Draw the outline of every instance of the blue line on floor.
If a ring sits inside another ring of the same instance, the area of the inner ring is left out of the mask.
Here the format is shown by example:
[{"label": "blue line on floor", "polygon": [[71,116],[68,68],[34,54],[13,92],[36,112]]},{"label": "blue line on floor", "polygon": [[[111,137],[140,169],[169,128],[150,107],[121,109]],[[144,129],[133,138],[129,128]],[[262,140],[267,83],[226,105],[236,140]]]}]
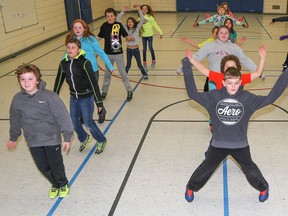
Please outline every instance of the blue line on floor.
[{"label": "blue line on floor", "polygon": [[[75,173],[69,182],[69,187],[71,188],[74,182],[77,178],[88,161],[93,154],[96,149],[97,145],[97,141],[84,160]],[[106,135],[112,125],[121,112],[125,106],[127,102],[126,100],[125,100],[117,112],[111,120],[110,122],[104,131],[103,134]],[[63,199],[64,198],[58,198],[54,204],[51,208],[47,215],[48,216],[54,215],[53,214]],[[140,80],[137,83],[133,90],[134,93],[136,90],[143,78],[143,75]]]},{"label": "blue line on floor", "polygon": [[228,189],[228,185],[227,168],[227,161],[228,160],[224,159],[223,164],[223,187],[224,203],[224,216],[229,216],[229,204]]}]

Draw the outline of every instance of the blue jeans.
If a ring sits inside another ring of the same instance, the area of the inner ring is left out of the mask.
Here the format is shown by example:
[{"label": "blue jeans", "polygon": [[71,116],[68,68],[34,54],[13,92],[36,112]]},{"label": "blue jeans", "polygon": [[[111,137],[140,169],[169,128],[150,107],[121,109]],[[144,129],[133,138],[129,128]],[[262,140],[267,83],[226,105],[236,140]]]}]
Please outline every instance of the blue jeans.
[{"label": "blue jeans", "polygon": [[153,47],[153,36],[149,36],[151,37],[142,37],[143,51],[143,60],[145,63],[146,59],[147,43],[148,42],[149,49],[151,53],[151,56],[152,60],[155,60],[155,53]]},{"label": "blue jeans", "polygon": [[146,72],[144,68],[141,63],[141,60],[139,48],[132,49],[128,48],[127,48],[126,52],[127,56],[127,60],[126,69],[125,67],[127,74],[129,70],[131,67],[131,63],[133,55],[134,56],[136,60],[138,68],[139,68],[142,74],[142,75],[146,75]]},{"label": "blue jeans", "polygon": [[81,142],[85,141],[88,135],[84,129],[79,119],[80,116],[82,116],[84,123],[87,128],[91,133],[94,139],[98,141],[99,142],[105,142],[106,140],[105,136],[103,134],[96,124],[93,119],[94,105],[94,100],[93,96],[86,98],[78,98],[78,99],[71,96],[70,97],[70,114],[72,121],[74,129],[78,136],[78,140]]}]

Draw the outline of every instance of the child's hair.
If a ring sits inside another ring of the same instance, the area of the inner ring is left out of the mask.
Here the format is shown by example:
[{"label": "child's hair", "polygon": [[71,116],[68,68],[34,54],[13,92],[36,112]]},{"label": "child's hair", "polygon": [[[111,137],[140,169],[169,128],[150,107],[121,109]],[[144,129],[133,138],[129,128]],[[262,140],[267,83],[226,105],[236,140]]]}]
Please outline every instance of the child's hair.
[{"label": "child's hair", "polygon": [[226,20],[225,18],[224,25],[226,25],[226,23],[229,19],[230,20],[231,26],[230,30],[229,28],[230,34],[231,34],[235,33],[233,21],[231,18],[227,18]]},{"label": "child's hair", "polygon": [[219,27],[218,26],[214,26],[212,29],[212,35],[217,28],[217,31]]},{"label": "child's hair", "polygon": [[39,68],[36,65],[32,64],[28,64],[26,65],[20,65],[17,69],[15,73],[17,76],[18,82],[20,82],[20,75],[27,73],[31,73],[32,72],[36,77],[37,82],[40,82],[41,80],[42,75]]},{"label": "child's hair", "polygon": [[80,23],[81,23],[85,30],[82,37],[86,37],[88,38],[90,36],[95,36],[90,30],[89,26],[88,25],[84,20],[80,19],[75,19],[77,20],[74,20],[71,26],[71,32],[68,34],[67,35],[65,41],[65,45],[66,43],[69,39],[73,38],[75,34],[74,33],[73,28],[74,24],[79,22]]},{"label": "child's hair", "polygon": [[146,4],[142,4],[144,5],[141,5],[140,9],[141,7],[141,11],[143,7],[146,6],[148,10],[147,14],[152,16],[153,18],[155,14],[154,12],[150,6]]},{"label": "child's hair", "polygon": [[[223,2],[221,5],[225,8],[226,12],[226,14],[230,14],[229,13],[230,10],[227,2]],[[226,9],[225,7],[226,4]]]},{"label": "child's hair", "polygon": [[217,7],[217,13],[220,9],[224,9],[224,10],[226,14],[226,9],[222,4]]},{"label": "child's hair", "polygon": [[227,61],[234,61],[236,65],[236,67],[240,72],[241,70],[241,65],[240,61],[238,57],[234,55],[226,55],[228,56],[224,56],[221,61],[220,64],[220,70],[223,74],[224,72],[225,65]]},{"label": "child's hair", "polygon": [[105,18],[108,12],[109,13],[113,13],[113,14],[116,18],[117,14],[117,11],[115,9],[111,8],[107,8],[104,13]]},{"label": "child's hair", "polygon": [[231,79],[237,79],[237,78],[241,79],[241,74],[240,70],[236,69],[238,68],[233,67],[229,67],[224,73],[224,80]]},{"label": "child's hair", "polygon": [[134,17],[128,17],[126,22],[127,28],[128,29],[129,29],[128,25],[128,21],[131,20],[133,23],[134,24],[132,29],[134,30],[132,31],[135,31],[137,27],[138,23]]},{"label": "child's hair", "polygon": [[68,43],[73,43],[77,45],[79,49],[80,47],[81,49],[81,42],[76,38],[71,38],[67,41],[66,41],[65,45],[67,46]]}]

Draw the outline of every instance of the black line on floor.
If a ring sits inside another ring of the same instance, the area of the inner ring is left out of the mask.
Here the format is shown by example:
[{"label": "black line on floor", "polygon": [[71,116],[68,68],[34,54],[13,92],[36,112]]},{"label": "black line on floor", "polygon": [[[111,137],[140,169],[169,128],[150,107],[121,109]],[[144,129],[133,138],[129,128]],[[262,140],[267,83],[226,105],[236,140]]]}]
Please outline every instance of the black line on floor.
[{"label": "black line on floor", "polygon": [[273,103],[272,105],[280,109],[286,113],[287,115],[288,113],[288,111],[285,109]]},{"label": "black line on floor", "polygon": [[[273,38],[271,36],[263,25],[256,16],[256,19],[261,26],[267,34],[268,35],[271,40]],[[245,17],[244,16],[244,18],[245,18]]]},{"label": "black line on floor", "polygon": [[183,23],[187,17],[186,15],[177,27],[170,37],[171,39],[177,31]]},{"label": "black line on floor", "polygon": [[197,23],[200,16],[201,15],[198,15],[194,23]]},{"label": "black line on floor", "polygon": [[[32,63],[32,62],[37,60],[55,51],[64,45],[64,44],[60,46],[42,55],[30,61],[25,63],[25,64],[29,64]],[[2,78],[12,73],[12,72],[16,71],[17,68],[15,68],[15,69],[1,76],[0,77],[1,78]],[[59,63],[60,61],[62,59],[59,59]],[[15,66],[18,67],[18,66],[19,65]]]},{"label": "black line on floor", "polygon": [[158,111],[151,117],[142,137],[138,146],[131,162],[124,178],[121,185],[115,198],[112,206],[110,210],[108,215],[111,216],[113,216],[118,204],[124,190],[129,178],[135,164],[138,156],[140,152],[144,142],[152,124],[152,123],[157,115],[161,112],[167,108],[176,104],[181,103],[192,99],[184,99],[186,100],[179,101],[166,106]]},{"label": "black line on floor", "polygon": [[[195,122],[208,122],[208,120],[154,120],[156,116],[164,110],[174,105],[191,100],[192,99],[184,99],[186,100],[179,101],[166,106],[155,113],[151,118],[145,130],[138,146],[134,155],[124,178],[116,196],[109,212],[108,216],[113,216],[118,204],[126,185],[128,181],[135,164],[143,145],[147,135],[153,122]],[[276,122],[278,123],[283,122],[287,124],[288,120],[251,120],[248,122]],[[273,104],[272,105],[278,108],[288,114],[287,110],[277,105]]]},{"label": "black line on floor", "polygon": [[245,16],[243,16],[244,19],[247,25],[249,26],[248,22]]}]

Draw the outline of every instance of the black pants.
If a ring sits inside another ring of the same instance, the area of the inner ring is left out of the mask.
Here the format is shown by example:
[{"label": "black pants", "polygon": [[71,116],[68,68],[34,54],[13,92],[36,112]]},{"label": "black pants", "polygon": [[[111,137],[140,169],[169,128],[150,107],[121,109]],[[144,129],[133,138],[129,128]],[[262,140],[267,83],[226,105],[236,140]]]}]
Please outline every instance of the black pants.
[{"label": "black pants", "polygon": [[36,165],[39,170],[47,179],[52,185],[55,188],[59,188],[65,186],[68,182],[67,178],[66,177],[62,154],[61,151],[61,145],[57,145],[55,146],[31,147],[30,146],[30,151]]},{"label": "black pants", "polygon": [[287,53],[285,62],[283,64],[283,68],[282,72],[284,72],[288,65],[288,53]]},{"label": "black pants", "polygon": [[264,178],[261,172],[257,166],[252,160],[249,146],[244,148],[234,149],[230,149],[216,148],[210,145],[208,149],[205,153],[205,159],[200,165],[194,172],[191,177],[187,185],[189,189],[192,189],[193,191],[197,191],[201,189],[209,179],[213,173],[222,161],[230,154],[240,166],[248,181],[255,189],[259,191],[263,191],[267,188],[268,184]]},{"label": "black pants", "polygon": [[208,92],[209,90],[209,79],[207,76],[205,81],[204,88],[204,92]]}]

